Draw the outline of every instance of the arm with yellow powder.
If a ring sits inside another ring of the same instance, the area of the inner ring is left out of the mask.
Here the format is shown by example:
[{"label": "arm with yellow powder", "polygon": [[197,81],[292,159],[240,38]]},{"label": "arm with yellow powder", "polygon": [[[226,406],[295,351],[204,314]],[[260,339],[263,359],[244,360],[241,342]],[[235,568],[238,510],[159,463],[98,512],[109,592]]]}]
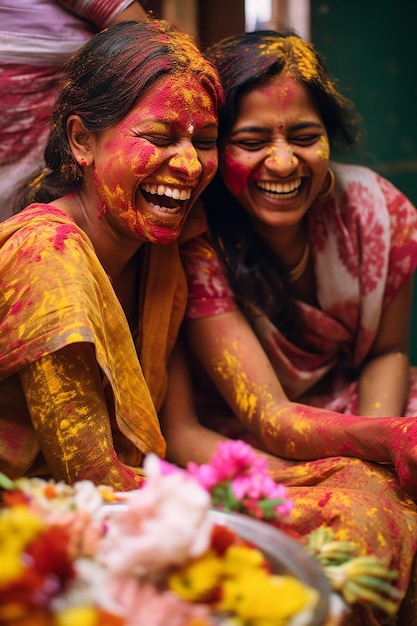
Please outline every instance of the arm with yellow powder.
[{"label": "arm with yellow powder", "polygon": [[92,480],[95,484],[108,484],[120,490],[138,488],[141,479],[118,459],[114,446],[109,413],[103,391],[103,386],[98,365],[95,357],[93,344],[76,343],[43,357],[20,371],[19,376],[34,428],[43,454],[53,477],[70,483],[84,479]]},{"label": "arm with yellow powder", "polygon": [[[185,353],[181,340],[179,340],[173,350],[168,365],[168,388],[163,407],[160,413],[160,420],[162,429],[167,445],[167,458],[172,462],[184,467],[190,461],[200,464],[205,463],[216,449],[218,442],[226,438],[222,435],[201,425],[198,420],[194,405],[192,391],[192,383]],[[267,457],[269,467],[271,471],[281,471],[290,468],[297,464],[291,461],[280,459],[259,450],[257,452]]]},{"label": "arm with yellow powder", "polygon": [[[394,464],[401,484],[411,495],[417,495],[417,421],[412,418],[369,418],[340,414],[292,402],[288,400],[263,349],[248,323],[238,310],[220,315],[187,322],[189,340],[196,355],[233,412],[244,426],[257,438],[264,453],[268,453],[270,469],[275,470],[288,467],[287,459],[293,461],[306,461],[338,456],[353,457],[368,461]],[[188,384],[186,380],[182,383],[179,375],[172,372],[178,365],[178,357],[171,361],[170,385],[162,417],[162,427],[167,440],[168,454],[174,461],[184,465],[189,460],[200,462],[207,460],[215,444],[211,432],[205,433],[197,423],[190,393],[184,391]]]}]

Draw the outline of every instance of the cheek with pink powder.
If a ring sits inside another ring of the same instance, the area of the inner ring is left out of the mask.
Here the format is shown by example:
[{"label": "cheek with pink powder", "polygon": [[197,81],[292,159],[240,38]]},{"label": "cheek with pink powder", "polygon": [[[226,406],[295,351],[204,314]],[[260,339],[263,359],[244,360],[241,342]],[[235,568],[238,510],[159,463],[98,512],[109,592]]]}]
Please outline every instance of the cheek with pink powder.
[{"label": "cheek with pink powder", "polygon": [[235,160],[231,154],[229,149],[226,148],[222,157],[221,166],[221,172],[226,185],[233,195],[238,195],[244,191],[247,188],[249,180],[254,177],[254,173],[253,169]]},{"label": "cheek with pink powder", "polygon": [[116,166],[122,170],[128,166],[131,173],[133,173],[144,178],[150,174],[158,165],[158,158],[155,146],[140,137],[130,137],[126,129],[126,134],[122,133],[118,138],[114,138],[108,141],[104,148],[110,160],[105,173],[110,174],[112,168]]}]

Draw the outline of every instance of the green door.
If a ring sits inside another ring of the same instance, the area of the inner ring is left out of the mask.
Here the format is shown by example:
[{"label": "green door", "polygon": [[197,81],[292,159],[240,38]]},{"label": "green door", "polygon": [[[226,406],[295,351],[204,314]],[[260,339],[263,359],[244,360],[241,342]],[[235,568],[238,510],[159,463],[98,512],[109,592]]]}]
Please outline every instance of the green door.
[{"label": "green door", "polygon": [[[331,0],[327,2],[311,0],[311,39],[323,56],[328,69],[338,80],[339,89],[355,102],[357,109],[363,118],[365,133],[362,151],[348,160],[361,162],[369,166],[387,178],[408,196],[417,207],[417,3],[405,1],[380,0],[376,3],[371,0]],[[413,364],[417,364],[417,282],[414,297],[411,337],[411,357]]]}]

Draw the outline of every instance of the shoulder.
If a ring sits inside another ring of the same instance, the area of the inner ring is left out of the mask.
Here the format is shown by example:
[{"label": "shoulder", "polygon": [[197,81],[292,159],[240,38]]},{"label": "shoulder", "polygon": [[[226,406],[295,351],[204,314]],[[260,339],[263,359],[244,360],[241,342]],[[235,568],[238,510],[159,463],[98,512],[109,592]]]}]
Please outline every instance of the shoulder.
[{"label": "shoulder", "polygon": [[351,184],[374,185],[378,185],[378,181],[379,175],[369,167],[361,165],[331,162],[330,167],[334,172],[336,180],[336,185],[338,188],[347,189]]},{"label": "shoulder", "polygon": [[386,199],[388,203],[395,199],[401,198],[412,204],[406,195],[389,180],[379,173],[366,166],[331,162],[330,166],[335,175],[336,181],[336,189],[348,193],[357,193],[359,187],[367,189],[375,193],[380,193]]},{"label": "shoulder", "polygon": [[28,207],[18,214],[8,219],[0,225],[0,256],[9,255],[14,252],[18,255],[18,259],[24,259],[34,258],[51,263],[53,258],[58,257],[64,258],[76,250],[86,249],[92,249],[91,242],[85,234],[77,225],[73,219],[52,205],[42,204],[33,204]]},{"label": "shoulder", "polygon": [[400,213],[409,213],[412,220],[416,215],[416,209],[407,196],[385,177],[366,166],[335,163],[331,163],[331,167],[335,174],[336,181],[334,195],[339,202],[342,210],[352,212],[356,209],[360,214],[375,212],[381,214],[396,215]]},{"label": "shoulder", "polygon": [[218,256],[209,239],[207,232],[189,240],[180,246],[180,250],[182,261],[188,275],[197,273],[210,271],[211,272],[220,270],[220,263]]}]

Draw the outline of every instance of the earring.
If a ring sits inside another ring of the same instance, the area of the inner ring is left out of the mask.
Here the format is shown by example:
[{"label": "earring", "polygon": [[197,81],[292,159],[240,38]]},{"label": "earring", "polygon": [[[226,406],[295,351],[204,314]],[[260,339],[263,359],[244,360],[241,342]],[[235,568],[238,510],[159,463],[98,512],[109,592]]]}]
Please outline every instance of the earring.
[{"label": "earring", "polygon": [[322,199],[326,198],[332,194],[335,184],[335,177],[334,173],[330,167],[329,166],[327,171],[330,177],[330,182],[328,187],[327,190],[321,193],[317,194],[316,198],[321,199]]}]

